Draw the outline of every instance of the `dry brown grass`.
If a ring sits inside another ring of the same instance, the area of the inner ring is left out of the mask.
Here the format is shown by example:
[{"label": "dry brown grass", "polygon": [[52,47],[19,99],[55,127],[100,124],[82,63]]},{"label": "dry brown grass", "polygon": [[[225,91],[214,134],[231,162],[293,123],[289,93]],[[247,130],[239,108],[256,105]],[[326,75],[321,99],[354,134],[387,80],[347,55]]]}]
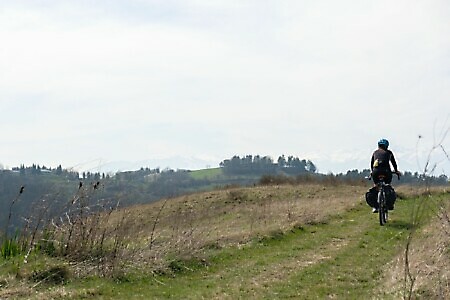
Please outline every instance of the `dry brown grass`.
[{"label": "dry brown grass", "polygon": [[450,189],[449,187],[439,186],[434,186],[430,187],[424,186],[423,186],[401,185],[395,188],[395,189],[397,193],[401,196],[407,197],[410,198],[420,197],[426,195],[432,194],[436,194],[449,193]]},{"label": "dry brown grass", "polygon": [[314,184],[265,186],[247,188],[233,188],[196,194],[139,206],[130,209],[129,214],[133,216],[133,221],[127,225],[127,231],[133,236],[127,248],[128,253],[134,255],[134,262],[140,263],[147,262],[160,267],[168,256],[180,257],[187,256],[194,256],[206,249],[219,248],[231,245],[242,245],[257,237],[267,236],[277,232],[282,232],[303,224],[310,224],[324,222],[328,217],[350,209],[364,201],[363,196],[368,187],[343,185],[339,186],[330,186]]},{"label": "dry brown grass", "polygon": [[94,299],[98,297],[98,292],[94,288],[86,289],[85,288],[76,290],[67,290],[64,286],[60,286],[47,289],[37,290],[23,283],[21,283],[13,288],[0,290],[0,299],[30,299],[37,300],[60,299]]},{"label": "dry brown grass", "polygon": [[[363,195],[367,188],[361,186],[314,184],[309,183],[297,185],[258,186],[245,188],[237,187],[189,195],[171,199],[165,199],[152,204],[136,206],[118,210],[110,209],[103,212],[91,211],[87,204],[71,214],[65,214],[58,224],[53,221],[48,224],[50,235],[37,237],[40,247],[51,256],[61,257],[70,262],[70,277],[83,277],[87,275],[118,276],[130,269],[138,268],[158,272],[167,270],[172,259],[181,259],[198,258],[207,252],[229,246],[242,246],[256,238],[279,234],[298,226],[323,222],[330,216],[348,210],[364,201]],[[72,201],[81,205],[81,200]],[[76,195],[80,199],[89,199]],[[80,212],[83,208],[83,218]]]},{"label": "dry brown grass", "polygon": [[[431,222],[413,236],[410,243],[408,256],[410,277],[405,273],[406,259],[406,252],[400,253],[393,263],[387,274],[387,280],[384,289],[399,298],[408,299],[414,299],[418,298],[429,299],[450,299],[450,204],[447,200],[438,205]],[[445,192],[448,196],[448,191],[444,188],[435,188],[434,191]],[[426,195],[427,191],[423,190],[415,194]],[[408,291],[411,286],[411,277],[413,279],[412,292]]]}]

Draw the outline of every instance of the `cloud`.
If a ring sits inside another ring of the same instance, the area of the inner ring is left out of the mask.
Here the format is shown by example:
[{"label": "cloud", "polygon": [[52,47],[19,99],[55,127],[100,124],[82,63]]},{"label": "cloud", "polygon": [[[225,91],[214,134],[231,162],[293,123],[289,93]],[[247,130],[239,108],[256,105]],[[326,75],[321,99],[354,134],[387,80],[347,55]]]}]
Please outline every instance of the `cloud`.
[{"label": "cloud", "polygon": [[[450,62],[450,5],[445,1],[420,2],[416,1],[282,1],[135,1],[111,1],[107,4],[89,1],[22,1],[5,4],[0,15],[0,37],[4,46],[0,50],[0,108],[3,114],[0,125],[16,129],[3,134],[10,145],[0,153],[20,162],[26,157],[49,160],[72,160],[77,153],[80,161],[105,156],[117,158],[132,156],[140,160],[163,153],[211,156],[225,158],[234,154],[310,154],[318,160],[341,162],[350,168],[357,164],[352,159],[370,152],[379,137],[387,137],[396,145],[405,145],[413,153],[417,134],[432,135],[433,121],[447,119],[449,113],[450,77],[447,68]],[[27,142],[34,142],[40,151],[13,150]],[[54,150],[51,155],[44,150],[50,142]]]}]

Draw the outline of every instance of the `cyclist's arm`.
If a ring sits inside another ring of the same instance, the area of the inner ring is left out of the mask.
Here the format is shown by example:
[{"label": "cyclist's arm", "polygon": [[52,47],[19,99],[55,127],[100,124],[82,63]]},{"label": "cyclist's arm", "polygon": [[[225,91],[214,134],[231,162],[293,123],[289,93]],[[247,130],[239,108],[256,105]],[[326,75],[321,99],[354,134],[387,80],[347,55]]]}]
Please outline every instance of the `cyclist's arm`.
[{"label": "cyclist's arm", "polygon": [[396,173],[400,172],[398,170],[398,167],[394,156],[392,152],[391,151],[391,155],[390,160],[392,165],[394,169],[394,172]]},{"label": "cyclist's arm", "polygon": [[374,158],[374,154],[372,154],[370,166],[372,172],[373,170]]}]

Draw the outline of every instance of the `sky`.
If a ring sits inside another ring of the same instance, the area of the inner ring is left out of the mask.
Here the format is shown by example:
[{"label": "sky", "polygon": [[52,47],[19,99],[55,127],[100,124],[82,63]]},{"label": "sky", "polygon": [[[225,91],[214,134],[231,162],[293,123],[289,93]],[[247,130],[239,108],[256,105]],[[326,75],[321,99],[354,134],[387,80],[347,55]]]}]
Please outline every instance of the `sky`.
[{"label": "sky", "polygon": [[380,138],[388,138],[401,170],[423,171],[428,160],[436,173],[450,175],[450,133],[446,134],[450,126],[450,2],[446,0],[351,1],[315,0],[175,0],[79,1],[0,0],[0,168],[36,164],[102,172],[141,167],[161,167],[198,169],[218,166],[221,161],[236,155],[268,155],[276,159],[282,154],[312,160],[322,173],[369,168],[370,157]]}]

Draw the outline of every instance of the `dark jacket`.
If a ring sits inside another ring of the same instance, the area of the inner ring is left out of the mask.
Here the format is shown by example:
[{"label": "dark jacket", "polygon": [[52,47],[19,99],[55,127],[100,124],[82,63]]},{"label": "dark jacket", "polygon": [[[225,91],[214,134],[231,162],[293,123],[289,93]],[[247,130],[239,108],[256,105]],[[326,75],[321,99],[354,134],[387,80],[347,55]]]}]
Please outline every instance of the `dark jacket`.
[{"label": "dark jacket", "polygon": [[371,160],[371,168],[372,172],[375,169],[390,171],[390,167],[389,162],[391,163],[393,167],[395,172],[397,172],[397,164],[393,154],[390,150],[386,150],[381,148],[378,148],[373,154]]}]

